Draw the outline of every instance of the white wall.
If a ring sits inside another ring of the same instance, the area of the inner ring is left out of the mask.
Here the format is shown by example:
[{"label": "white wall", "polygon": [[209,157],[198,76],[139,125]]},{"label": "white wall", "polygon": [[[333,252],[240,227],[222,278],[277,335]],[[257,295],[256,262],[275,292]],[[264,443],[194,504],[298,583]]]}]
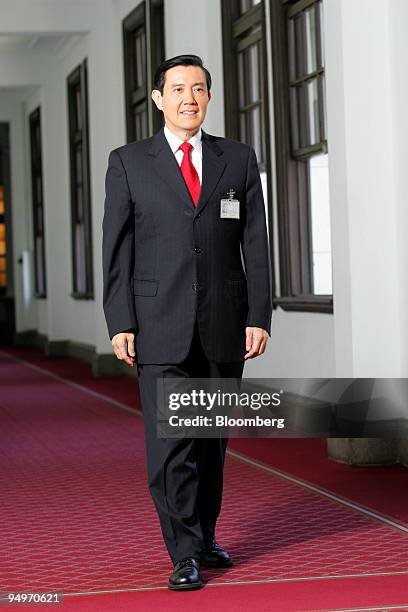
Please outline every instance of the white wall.
[{"label": "white wall", "polygon": [[221,20],[221,3],[217,0],[207,0],[203,2],[195,2],[192,10],[192,2],[188,0],[165,0],[166,53],[168,58],[179,54],[192,53],[201,56],[205,64],[210,70],[213,82],[212,93],[212,98],[208,107],[207,114],[203,127],[207,133],[225,136],[224,107],[222,35]]},{"label": "white wall", "polygon": [[406,25],[408,21],[408,3],[404,0],[389,0],[389,36],[391,48],[391,87],[393,92],[392,107],[392,135],[394,143],[394,156],[393,163],[395,186],[394,190],[397,206],[397,228],[396,237],[398,250],[397,259],[397,272],[399,292],[400,320],[399,330],[401,349],[401,376],[407,376],[408,368],[408,278],[407,270],[408,254],[408,172],[408,117],[407,113],[408,85],[407,79],[408,71],[408,39],[406,33]]},{"label": "white wall", "polygon": [[390,37],[390,0],[329,0],[326,4],[326,37],[328,135],[330,162],[330,190],[332,225],[335,344],[337,376],[383,377],[404,375],[401,358],[401,349],[406,340],[401,334],[401,300],[400,289],[405,262],[401,271],[397,240],[398,208],[395,179],[395,166],[398,154],[394,137],[406,140],[406,134],[393,132],[393,105],[396,93],[392,86],[391,67],[394,59]]},{"label": "white wall", "polygon": [[[408,363],[407,335],[408,317],[403,306],[408,295],[406,272],[408,214],[406,209],[405,164],[407,153],[406,81],[400,76],[407,73],[408,53],[404,28],[408,10],[406,0],[325,0],[325,33],[333,255],[334,315],[274,311],[270,348],[264,357],[246,363],[245,376],[296,377],[367,376],[405,376]],[[53,56],[36,51],[0,53],[0,87],[40,86],[24,103],[0,89],[0,115],[12,121],[12,156],[15,257],[23,250],[32,247],[31,222],[26,215],[32,208],[28,190],[27,141],[24,137],[23,121],[41,100],[43,122],[44,186],[48,300],[33,301],[27,313],[23,307],[16,276],[17,329],[37,329],[52,339],[65,339],[92,344],[100,353],[112,351],[102,311],[101,232],[104,197],[104,181],[109,151],[125,142],[125,125],[121,20],[138,4],[133,0],[63,0],[57,3],[47,0],[6,0],[0,8],[0,31],[64,33],[66,37]],[[71,299],[71,251],[66,76],[88,56],[89,82],[93,248],[95,302]],[[193,51],[203,57],[213,76],[213,95],[204,127],[210,133],[224,135],[224,102],[220,4],[217,0],[195,1],[193,12],[188,0],[165,0],[166,56]],[[276,220],[276,178],[273,174],[273,207]],[[23,4],[29,14],[34,20],[23,19]],[[269,112],[273,123],[272,94]],[[274,85],[269,78],[270,95]],[[16,217],[27,223],[16,223]]]}]

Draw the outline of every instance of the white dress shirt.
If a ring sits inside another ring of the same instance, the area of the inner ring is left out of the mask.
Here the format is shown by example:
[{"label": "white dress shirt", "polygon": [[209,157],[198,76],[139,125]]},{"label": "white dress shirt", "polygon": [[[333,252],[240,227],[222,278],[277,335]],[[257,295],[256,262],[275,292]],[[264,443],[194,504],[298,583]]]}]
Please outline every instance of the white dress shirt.
[{"label": "white dress shirt", "polygon": [[[190,153],[192,162],[199,176],[200,186],[202,182],[202,133],[201,129],[191,138],[187,141],[191,144],[193,148]],[[165,125],[164,129],[164,133],[172,151],[174,154],[180,167],[184,154],[183,151],[178,148],[182,145],[184,141],[176,135]]]}]

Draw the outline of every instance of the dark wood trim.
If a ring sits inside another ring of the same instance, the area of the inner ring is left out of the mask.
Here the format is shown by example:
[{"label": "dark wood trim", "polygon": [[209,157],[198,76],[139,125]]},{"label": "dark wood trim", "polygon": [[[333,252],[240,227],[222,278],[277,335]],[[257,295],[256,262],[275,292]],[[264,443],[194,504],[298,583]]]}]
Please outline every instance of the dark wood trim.
[{"label": "dark wood trim", "polygon": [[[67,77],[69,139],[70,175],[71,199],[71,237],[72,259],[72,291],[71,296],[77,299],[94,299],[93,277],[91,196],[90,177],[89,119],[88,102],[87,69],[87,60],[85,60],[73,71]],[[83,212],[85,240],[85,278],[86,290],[78,291],[76,287],[76,255],[75,234],[76,212],[78,205],[76,187],[76,168],[75,147],[81,143],[82,161],[81,159],[82,175]],[[76,119],[76,90],[79,86],[80,92],[81,122],[81,129],[77,130]]]},{"label": "dark wood trim", "polygon": [[[263,2],[253,7],[246,13],[239,18],[238,3],[233,0],[221,0],[224,80],[224,111],[226,136],[239,140],[239,105],[237,87],[238,80],[236,56],[237,47],[234,42],[234,35],[241,34],[260,21],[261,28],[257,35],[257,39],[262,41],[259,59],[259,68],[260,98],[262,102],[263,116],[263,124],[262,151],[263,161],[259,165],[259,171],[266,171],[267,183],[268,226],[270,255],[273,262],[273,241],[274,231],[272,199],[273,195],[272,181],[271,144],[268,83],[264,76],[268,71],[268,61],[265,10]],[[276,283],[274,275],[272,273],[272,296],[274,299]]]},{"label": "dark wood trim", "polygon": [[[135,141],[137,136],[134,125],[134,111],[136,106],[143,105],[147,113],[147,136],[150,136],[161,128],[163,124],[163,114],[151,102],[150,97],[149,84],[152,80],[156,68],[164,59],[165,50],[164,29],[164,0],[144,0],[122,21],[122,28],[124,71],[126,130],[127,142]],[[133,42],[134,31],[143,27],[145,34],[146,80],[145,84],[136,89],[133,86],[133,82],[135,70],[135,54]],[[150,64],[152,73],[147,75],[147,68]],[[152,124],[153,131],[149,130]]]},{"label": "dark wood trim", "polygon": [[[224,84],[224,104],[225,132],[227,136],[234,139],[238,140],[239,128],[238,105],[236,86],[238,80],[237,69],[233,44],[233,24],[238,16],[236,8],[236,3],[229,0],[221,0],[222,24],[223,56]],[[234,88],[230,87],[233,83]]]},{"label": "dark wood trim", "polygon": [[260,22],[263,18],[263,2],[262,2],[254,6],[240,17],[238,19],[234,19],[234,23],[232,25],[232,36],[237,37]]},{"label": "dark wood trim", "polygon": [[[134,10],[123,19],[122,24],[123,53],[124,63],[125,110],[126,116],[126,130],[127,142],[131,142],[135,140],[135,136],[133,112],[133,106],[135,102],[133,98],[134,90],[132,85],[135,71],[134,61],[133,34],[139,28],[144,27],[145,33],[145,55],[147,58],[146,25],[146,1],[139,4]],[[140,101],[147,98],[147,88],[140,88]]]},{"label": "dark wood trim", "polygon": [[[35,298],[44,300],[47,296],[47,284],[46,267],[45,244],[44,205],[44,196],[42,166],[42,140],[41,109],[38,107],[29,114],[30,151],[31,157],[31,176],[32,198],[33,241],[35,269]],[[38,255],[36,243],[39,235],[42,237],[42,247],[39,259]],[[41,268],[44,281],[43,291],[39,286],[39,281],[38,274],[39,268]],[[37,180],[40,180],[41,190],[41,201],[38,200]],[[41,232],[38,226],[39,210],[41,206]],[[37,130],[40,135],[39,142],[36,142],[37,136]]]},{"label": "dark wood trim", "polygon": [[[315,145],[307,146],[294,142],[291,127],[290,101],[289,60],[287,26],[288,10],[297,12],[314,3],[315,0],[295,2],[291,0],[271,0],[272,55],[274,90],[274,103],[276,166],[278,206],[278,224],[281,297],[274,297],[274,304],[289,310],[324,312],[333,312],[333,297],[314,295],[311,219],[311,204],[308,161],[311,155],[320,152],[327,152],[327,144],[325,140]],[[299,120],[305,129],[308,125],[307,116],[303,116]],[[316,79],[322,78],[324,73],[323,68],[316,71]],[[303,115],[307,109],[303,104]]]},{"label": "dark wood trim", "polygon": [[[164,14],[165,8],[163,0],[149,0],[150,4],[150,54],[151,74],[151,80],[153,83],[153,77],[156,69],[165,58],[165,27]],[[147,92],[148,105],[148,109],[152,116],[153,133],[159,131],[164,124],[164,118],[163,114],[150,99],[150,91]]]},{"label": "dark wood trim", "polygon": [[308,295],[306,296],[278,297],[274,297],[274,306],[280,306],[283,310],[292,311],[317,312],[333,314],[333,296],[315,295]]}]

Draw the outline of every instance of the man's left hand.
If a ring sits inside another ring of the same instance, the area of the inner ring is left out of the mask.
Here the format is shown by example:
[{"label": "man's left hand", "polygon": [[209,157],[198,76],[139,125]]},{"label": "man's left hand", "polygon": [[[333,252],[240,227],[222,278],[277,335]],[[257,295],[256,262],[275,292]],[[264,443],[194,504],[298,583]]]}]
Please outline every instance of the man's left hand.
[{"label": "man's left hand", "polygon": [[265,351],[269,336],[268,332],[264,329],[259,327],[246,327],[246,348],[247,352],[245,355],[245,359],[251,359],[256,357],[264,353]]}]

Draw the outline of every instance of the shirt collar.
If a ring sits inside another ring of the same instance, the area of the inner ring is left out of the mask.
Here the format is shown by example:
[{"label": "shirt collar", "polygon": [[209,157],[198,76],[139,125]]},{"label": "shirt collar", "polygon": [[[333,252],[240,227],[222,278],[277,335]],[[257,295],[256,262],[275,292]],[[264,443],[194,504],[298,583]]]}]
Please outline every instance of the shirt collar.
[{"label": "shirt collar", "polygon": [[[164,128],[164,133],[167,140],[173,153],[176,153],[180,146],[184,142],[181,138],[176,135],[165,125]],[[201,153],[202,149],[202,131],[200,127],[197,133],[191,138],[186,142],[189,142],[197,152]]]}]

